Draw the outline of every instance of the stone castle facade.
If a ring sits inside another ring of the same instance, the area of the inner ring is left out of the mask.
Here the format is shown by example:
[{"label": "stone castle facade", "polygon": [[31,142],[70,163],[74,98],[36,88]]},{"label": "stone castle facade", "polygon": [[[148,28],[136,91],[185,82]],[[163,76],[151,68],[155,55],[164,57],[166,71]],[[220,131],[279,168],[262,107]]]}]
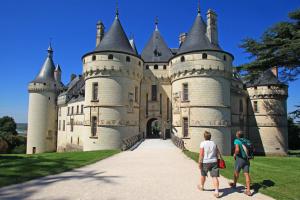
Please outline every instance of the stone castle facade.
[{"label": "stone castle facade", "polygon": [[232,67],[234,56],[220,47],[218,39],[217,16],[211,9],[207,11],[207,22],[204,21],[198,9],[198,13],[190,31],[179,35],[179,48],[168,48],[155,22],[155,29],[140,56],[133,41],[128,39],[122,27],[118,13],[107,33],[102,22],[97,22],[96,48],[82,57],[83,68],[81,76],[72,76],[69,83],[65,85],[61,82],[61,69],[59,65],[54,66],[52,46],[48,47],[48,55],[37,77],[29,83],[28,139],[27,146],[27,154],[55,151],[88,151],[106,149],[120,149],[124,141],[141,134],[145,138],[169,138],[171,134],[183,139],[186,148],[191,151],[198,152],[200,143],[203,139],[203,134],[205,130],[212,132],[212,138],[218,145],[223,154],[230,155],[232,150],[236,130],[244,130],[246,135],[255,145],[257,153],[283,155],[287,153],[287,114],[286,101],[288,94],[288,87],[277,80],[276,70],[269,70],[261,74],[259,78],[251,82],[244,82]]}]

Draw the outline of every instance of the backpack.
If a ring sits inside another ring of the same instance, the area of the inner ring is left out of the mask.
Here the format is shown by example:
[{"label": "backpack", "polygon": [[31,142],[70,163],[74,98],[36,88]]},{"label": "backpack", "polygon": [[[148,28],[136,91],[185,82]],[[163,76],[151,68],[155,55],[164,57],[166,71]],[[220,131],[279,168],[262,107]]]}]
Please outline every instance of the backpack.
[{"label": "backpack", "polygon": [[246,160],[253,159],[254,159],[254,150],[255,152],[254,146],[250,140],[243,138],[238,139],[241,141],[244,153],[245,153],[246,157],[243,156],[243,158],[248,159]]}]

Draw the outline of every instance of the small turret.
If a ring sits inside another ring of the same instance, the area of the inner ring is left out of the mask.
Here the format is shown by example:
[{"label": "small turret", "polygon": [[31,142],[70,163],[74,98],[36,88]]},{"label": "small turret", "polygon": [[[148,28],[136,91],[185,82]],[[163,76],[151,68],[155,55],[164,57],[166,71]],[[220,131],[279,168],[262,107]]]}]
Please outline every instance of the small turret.
[{"label": "small turret", "polygon": [[101,23],[103,22],[99,20],[96,26],[97,31],[96,38],[96,47],[99,45],[104,36],[105,27],[103,23]]},{"label": "small turret", "polygon": [[59,85],[55,79],[59,77],[54,75],[56,71],[56,75],[60,74],[59,69],[55,70],[55,66],[53,60],[53,51],[51,45],[49,45],[48,54],[44,63],[41,68],[39,73],[34,80],[30,82],[28,87],[29,97],[28,120],[27,148],[27,154],[42,153],[56,150],[56,121],[57,117],[56,106],[56,101],[58,90]]},{"label": "small turret", "polygon": [[55,80],[59,83],[61,83],[61,68],[59,64],[57,64],[54,72],[54,76]]}]

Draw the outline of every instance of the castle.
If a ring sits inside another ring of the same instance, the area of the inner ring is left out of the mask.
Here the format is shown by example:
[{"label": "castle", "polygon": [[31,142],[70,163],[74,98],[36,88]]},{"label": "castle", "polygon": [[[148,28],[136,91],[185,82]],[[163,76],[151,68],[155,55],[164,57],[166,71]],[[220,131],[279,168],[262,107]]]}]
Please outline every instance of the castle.
[{"label": "castle", "polygon": [[278,81],[276,68],[264,72],[255,80],[251,82],[244,82],[232,66],[234,56],[220,47],[218,39],[217,16],[211,9],[207,11],[207,22],[203,21],[199,8],[195,20],[189,32],[180,34],[178,48],[169,48],[165,42],[159,30],[157,21],[154,31],[140,55],[137,50],[133,39],[129,40],[123,29],[117,12],[114,20],[107,33],[102,22],[98,22],[96,28],[96,48],[82,56],[82,75],[72,76],[70,82],[66,85],[61,82],[61,67],[53,63],[53,50],[49,45],[47,57],[39,73],[34,80],[30,82],[28,88],[29,96],[27,154],[55,151],[88,151],[106,149],[120,149],[123,141],[141,135],[145,138],[170,138],[172,133],[184,141],[185,148],[191,151],[197,152],[205,130],[210,131],[214,140],[224,155],[231,155],[236,130],[243,130],[248,138],[253,141],[257,153],[268,155],[285,155],[287,151],[287,114],[286,101],[288,94],[288,87]]}]

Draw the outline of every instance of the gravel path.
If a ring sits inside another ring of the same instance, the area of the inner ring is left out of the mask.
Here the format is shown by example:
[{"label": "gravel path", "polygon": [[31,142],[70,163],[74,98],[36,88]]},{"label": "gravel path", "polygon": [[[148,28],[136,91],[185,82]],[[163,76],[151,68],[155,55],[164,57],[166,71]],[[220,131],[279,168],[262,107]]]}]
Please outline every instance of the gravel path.
[{"label": "gravel path", "polygon": [[[208,178],[206,189],[211,191],[199,191],[196,187],[199,177],[199,171],[196,163],[192,160],[188,158],[168,140],[153,140],[145,140],[140,146],[133,151],[126,151],[91,165],[67,172],[42,178],[16,185],[5,187],[0,189],[0,200],[14,199],[19,200],[24,199],[35,200],[39,199],[44,200],[129,200],[202,200],[215,199],[213,196],[211,178]],[[258,193],[251,197],[247,197],[242,193],[243,187],[239,185],[238,190],[228,189],[228,180],[222,177],[220,177],[220,184],[222,199],[238,200],[257,199],[262,199],[267,200],[271,198]]]}]

